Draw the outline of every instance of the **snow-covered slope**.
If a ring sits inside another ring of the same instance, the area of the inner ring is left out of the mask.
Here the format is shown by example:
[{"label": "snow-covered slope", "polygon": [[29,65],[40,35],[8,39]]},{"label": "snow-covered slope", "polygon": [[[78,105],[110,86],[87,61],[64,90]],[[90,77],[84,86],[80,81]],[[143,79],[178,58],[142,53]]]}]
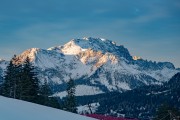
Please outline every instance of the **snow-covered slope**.
[{"label": "snow-covered slope", "polygon": [[2,59],[0,59],[0,85],[3,81],[3,79],[4,73],[8,64],[8,62]]},{"label": "snow-covered slope", "polygon": [[8,62],[3,59],[0,59],[0,69],[5,70],[8,64]]},{"label": "snow-covered slope", "polygon": [[179,71],[179,70],[175,68],[173,64],[168,62],[158,62],[158,63],[136,58],[136,59],[131,56],[127,48],[122,45],[117,45],[116,43],[106,39],[98,38],[90,38],[74,39],[62,46],[52,47],[46,50],[37,48],[32,48],[25,51],[17,57],[17,62],[22,64],[27,56],[29,57],[36,68],[38,73],[38,76],[41,81],[47,80],[53,91],[55,96],[60,96],[62,97],[66,95],[65,91],[66,87],[65,86],[70,77],[74,79],[76,83],[77,87],[76,91],[76,95],[80,96],[85,95],[90,95],[102,93],[112,91],[119,91],[130,90],[142,85],[159,84],[163,82],[168,81],[173,75]]},{"label": "snow-covered slope", "polygon": [[93,118],[91,118],[76,114],[64,111],[57,109],[52,108],[43,106],[41,105],[36,104],[23,101],[9,98],[7,98],[0,96],[0,120],[96,120]]},{"label": "snow-covered slope", "polygon": [[90,104],[89,105],[90,107],[91,105],[91,112],[90,110],[88,106],[88,105],[82,105],[77,107],[78,113],[81,114],[88,114],[86,113],[90,114],[92,113],[90,112],[95,113],[98,108],[100,105],[99,103],[92,103]]}]

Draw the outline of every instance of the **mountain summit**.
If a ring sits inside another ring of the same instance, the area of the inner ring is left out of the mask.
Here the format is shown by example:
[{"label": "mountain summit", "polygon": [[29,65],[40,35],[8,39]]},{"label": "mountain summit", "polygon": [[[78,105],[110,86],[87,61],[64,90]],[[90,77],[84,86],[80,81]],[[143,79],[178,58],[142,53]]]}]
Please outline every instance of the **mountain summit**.
[{"label": "mountain summit", "polygon": [[87,95],[91,95],[113,91],[117,91],[121,92],[126,90],[130,90],[143,85],[160,84],[169,80],[172,76],[178,72],[175,68],[173,64],[169,62],[154,62],[141,59],[134,59],[130,54],[127,48],[122,45],[118,45],[114,42],[110,40],[99,38],[86,37],[81,39],[73,39],[69,42],[64,45],[50,48],[46,50],[37,48],[32,48],[25,51],[21,54],[17,56],[17,60],[20,65],[24,61],[26,57],[29,57],[36,68],[39,77],[42,83],[47,80],[53,91],[55,96],[63,97],[65,94],[65,85],[67,81],[70,77],[74,79],[77,86],[76,93],[77,96]]},{"label": "mountain summit", "polygon": [[99,51],[103,53],[103,54],[107,53],[111,53],[115,55],[117,55],[121,57],[125,57],[127,59],[132,59],[132,57],[130,55],[128,50],[121,45],[116,45],[116,43],[106,39],[100,38],[85,37],[81,39],[74,39],[62,46],[54,47],[53,47],[48,50],[54,50],[62,52],[63,54],[70,55],[76,55],[80,53],[89,49],[93,50],[94,51]]}]

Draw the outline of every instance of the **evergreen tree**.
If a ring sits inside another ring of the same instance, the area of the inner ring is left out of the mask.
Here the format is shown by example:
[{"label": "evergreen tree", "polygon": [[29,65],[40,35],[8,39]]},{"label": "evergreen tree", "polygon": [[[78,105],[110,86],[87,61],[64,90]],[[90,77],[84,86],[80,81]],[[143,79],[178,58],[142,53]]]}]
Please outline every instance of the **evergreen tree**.
[{"label": "evergreen tree", "polygon": [[24,100],[32,102],[35,102],[36,103],[38,99],[38,94],[39,90],[38,79],[35,72],[35,69],[30,62],[30,59],[27,57],[24,63],[23,70],[22,70],[21,91],[21,99]]},{"label": "evergreen tree", "polygon": [[178,110],[174,108],[169,106],[170,105],[164,104],[163,105],[159,107],[157,112],[156,115],[155,119],[153,120],[161,120],[159,119],[166,120],[178,120],[178,119],[180,115],[180,111],[178,111]]},{"label": "evergreen tree", "polygon": [[60,108],[60,106],[58,101],[55,97],[49,96],[52,95],[52,92],[46,80],[45,81],[43,85],[41,85],[40,94],[39,99],[40,97],[39,101],[39,105],[40,104],[47,106],[56,108]]},{"label": "evergreen tree", "polygon": [[16,58],[15,54],[14,56],[11,60],[8,66],[7,65],[7,69],[5,73],[4,82],[2,86],[2,95],[6,96],[7,97],[17,98],[17,91],[19,79],[17,78],[17,74],[20,72],[18,71],[19,67],[15,64],[14,63],[14,62]]},{"label": "evergreen tree", "polygon": [[27,57],[24,63],[25,64],[22,64],[18,63],[18,59],[14,56],[7,67],[5,78],[4,82],[3,83],[1,87],[0,85],[0,94],[5,96],[8,97],[25,100],[26,101],[37,103],[48,106],[56,108],[60,108],[60,106],[58,100],[54,97],[48,97],[53,94],[52,93],[49,86],[48,87],[47,80],[41,87],[41,89],[39,89],[39,85],[37,76],[35,72],[35,69],[30,62],[30,59]]},{"label": "evergreen tree", "polygon": [[75,85],[73,79],[70,78],[70,79],[67,84],[67,88],[66,92],[67,92],[66,104],[65,108],[66,106],[66,110],[74,113],[77,113],[76,103],[75,92]]},{"label": "evergreen tree", "polygon": [[12,81],[14,78],[13,79],[13,74],[14,70],[12,61],[12,59],[7,67],[6,74],[5,72],[4,82],[2,86],[2,95],[6,96],[7,97],[12,97]]},{"label": "evergreen tree", "polygon": [[20,90],[21,86],[21,82],[22,70],[22,65],[20,64],[14,64],[14,73],[13,77],[14,75],[13,86],[13,98],[20,99],[20,94],[21,88]]},{"label": "evergreen tree", "polygon": [[44,83],[41,87],[40,92],[40,93],[42,101],[43,106],[44,105],[48,105],[49,103],[49,96],[51,95],[51,91],[48,85],[46,79]]}]

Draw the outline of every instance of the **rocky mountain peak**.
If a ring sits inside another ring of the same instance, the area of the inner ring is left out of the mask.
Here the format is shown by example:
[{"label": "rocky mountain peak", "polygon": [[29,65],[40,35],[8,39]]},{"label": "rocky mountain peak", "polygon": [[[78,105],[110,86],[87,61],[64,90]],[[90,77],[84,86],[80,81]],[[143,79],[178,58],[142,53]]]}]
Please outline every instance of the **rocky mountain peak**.
[{"label": "rocky mountain peak", "polygon": [[85,38],[77,39],[73,39],[69,42],[62,46],[53,47],[48,49],[49,50],[54,50],[62,53],[68,55],[77,55],[89,49],[92,49],[94,51],[99,51],[103,53],[103,54],[110,53],[114,55],[119,57],[123,57],[128,60],[132,60],[132,57],[127,49],[122,45],[118,45],[114,42],[110,40],[101,38],[83,37]]},{"label": "rocky mountain peak", "polygon": [[15,60],[16,64],[20,64],[23,63],[26,58],[29,57],[30,61],[32,62],[34,59],[35,61],[36,55],[41,49],[37,48],[32,48],[30,49],[25,50],[22,54],[21,54],[16,57],[16,62]]}]

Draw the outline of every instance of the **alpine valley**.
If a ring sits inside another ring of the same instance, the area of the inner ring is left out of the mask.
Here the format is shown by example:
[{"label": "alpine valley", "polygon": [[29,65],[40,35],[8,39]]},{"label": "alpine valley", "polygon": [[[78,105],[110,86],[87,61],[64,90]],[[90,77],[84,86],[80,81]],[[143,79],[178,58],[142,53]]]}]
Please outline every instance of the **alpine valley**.
[{"label": "alpine valley", "polygon": [[[170,80],[170,78],[180,71],[180,70],[175,68],[173,64],[169,62],[154,62],[146,60],[136,56],[131,56],[127,48],[122,45],[118,45],[114,42],[106,39],[86,37],[81,39],[74,39],[64,45],[60,46],[52,47],[47,50],[38,48],[32,48],[25,51],[21,54],[17,56],[17,62],[21,64],[28,56],[32,63],[36,68],[39,80],[42,84],[45,81],[47,81],[51,88],[53,92],[53,96],[62,98],[66,96],[66,85],[67,81],[71,78],[75,81],[76,87],[76,96],[91,96],[110,93],[110,92],[114,94],[117,92],[119,93],[123,93],[127,91],[132,91],[147,85],[162,85]],[[8,61],[0,60],[0,83],[2,83]]]}]

